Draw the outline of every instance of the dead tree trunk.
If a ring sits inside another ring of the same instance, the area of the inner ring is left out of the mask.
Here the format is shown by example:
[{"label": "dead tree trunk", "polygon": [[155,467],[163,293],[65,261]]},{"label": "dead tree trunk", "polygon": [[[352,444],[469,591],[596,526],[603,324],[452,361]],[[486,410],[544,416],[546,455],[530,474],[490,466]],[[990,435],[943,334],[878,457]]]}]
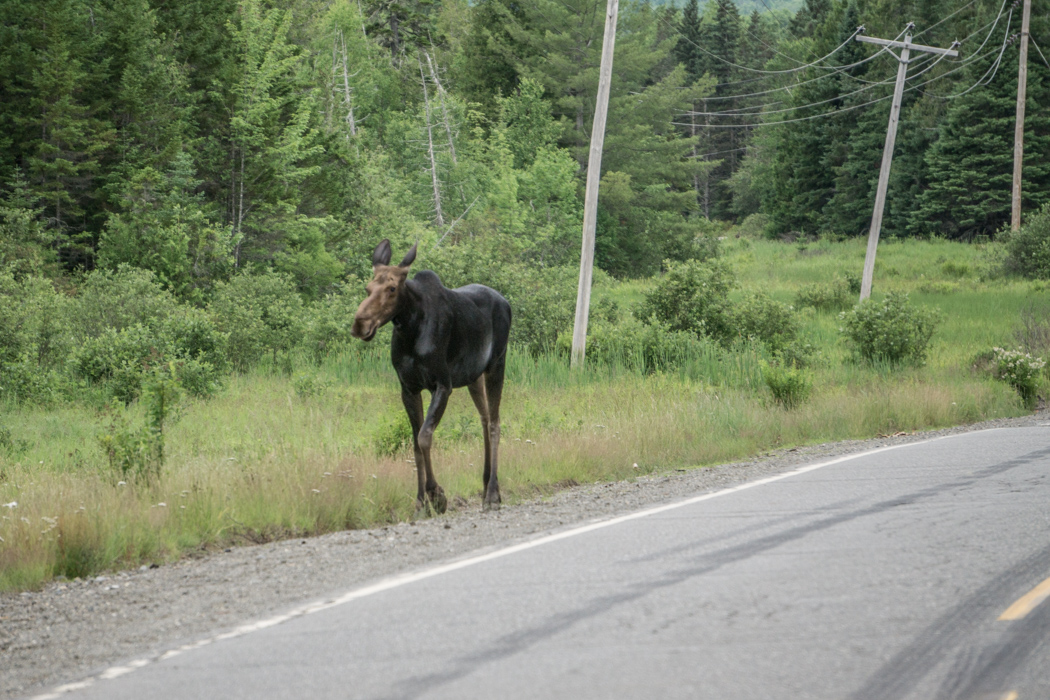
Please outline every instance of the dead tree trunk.
[{"label": "dead tree trunk", "polygon": [[428,63],[428,66],[431,77],[437,89],[438,97],[449,146],[450,155],[453,165],[457,165],[457,160],[451,126],[451,119],[448,110],[446,100],[446,93],[439,79],[438,70],[436,70],[429,53],[424,52]]},{"label": "dead tree trunk", "polygon": [[433,139],[433,130],[431,118],[431,112],[427,82],[421,62],[418,62],[419,66],[424,97],[427,141],[435,209],[435,221],[439,227],[444,227],[444,221],[441,204],[440,184],[438,176],[438,169],[435,155]]}]

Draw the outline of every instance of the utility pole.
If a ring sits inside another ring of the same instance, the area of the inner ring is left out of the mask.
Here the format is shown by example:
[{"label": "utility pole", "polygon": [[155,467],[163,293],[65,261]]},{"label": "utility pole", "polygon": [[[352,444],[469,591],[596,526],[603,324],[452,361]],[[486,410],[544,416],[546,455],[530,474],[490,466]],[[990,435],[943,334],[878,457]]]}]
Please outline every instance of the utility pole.
[{"label": "utility pole", "polygon": [[1016,110],[1014,148],[1014,161],[1012,191],[1012,207],[1011,228],[1015,231],[1019,229],[1021,224],[1021,181],[1023,154],[1023,142],[1026,99],[1027,61],[1031,6],[1031,0],[1024,0],[1022,22]]},{"label": "utility pole", "polygon": [[910,53],[913,50],[956,57],[959,53],[953,49],[944,49],[912,43],[910,30],[914,28],[914,23],[908,23],[908,31],[903,42],[869,37],[858,34],[856,40],[892,48],[900,49],[899,63],[877,189],[864,266],[860,301],[870,297],[877,246],[879,238],[893,153]]},{"label": "utility pole", "polygon": [[597,200],[601,169],[601,163],[610,87],[619,0],[608,0],[595,113],[592,127],[586,184],[580,272],[571,355],[571,368],[582,366],[584,360],[594,257]]}]

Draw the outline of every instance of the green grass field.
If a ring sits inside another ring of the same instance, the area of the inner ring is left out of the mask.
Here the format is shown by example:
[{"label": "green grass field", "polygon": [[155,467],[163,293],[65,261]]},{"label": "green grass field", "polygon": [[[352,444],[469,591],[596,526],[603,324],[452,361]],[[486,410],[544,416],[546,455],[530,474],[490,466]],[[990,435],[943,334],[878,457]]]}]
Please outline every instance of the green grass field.
[{"label": "green grass field", "polygon": [[[6,437],[0,445],[0,589],[30,588],[57,576],[81,576],[227,545],[372,525],[414,517],[415,478],[410,449],[396,449],[404,430],[397,382],[382,342],[331,357],[318,367],[300,357],[291,376],[266,367],[232,378],[223,393],[207,402],[184,402],[166,432],[166,465],[158,484],[118,483],[97,440],[108,417],[86,406],[3,408],[0,418]],[[880,248],[874,296],[896,289],[942,312],[926,366],[897,369],[854,363],[840,340],[838,313],[801,310],[803,338],[818,349],[811,399],[790,412],[775,404],[762,380],[760,348],[702,358],[676,372],[646,376],[617,367],[591,367],[573,374],[563,357],[511,355],[504,398],[500,477],[505,503],[542,496],[570,484],[630,478],[638,474],[719,463],[781,447],[946,426],[1025,412],[1016,391],[973,367],[974,358],[996,346],[1016,346],[1014,335],[1026,305],[1045,309],[1050,303],[1045,284],[994,277],[997,247],[940,242],[886,241]],[[758,289],[791,304],[800,288],[862,269],[864,241],[791,244],[730,238],[724,242],[724,254],[739,276],[738,294]],[[437,433],[433,461],[452,506],[481,499],[481,431],[468,393],[458,390]],[[594,293],[627,308],[640,301],[650,281],[608,282]],[[141,408],[131,406],[129,421],[142,421]]]}]

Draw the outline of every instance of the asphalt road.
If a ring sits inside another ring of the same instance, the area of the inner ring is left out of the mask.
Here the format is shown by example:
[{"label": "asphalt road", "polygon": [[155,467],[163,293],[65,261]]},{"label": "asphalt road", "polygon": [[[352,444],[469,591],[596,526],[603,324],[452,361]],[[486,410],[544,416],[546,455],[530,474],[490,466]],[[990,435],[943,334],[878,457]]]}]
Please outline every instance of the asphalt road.
[{"label": "asphalt road", "polygon": [[97,698],[635,698],[1021,700],[1050,698],[1050,582],[1050,456],[1050,426],[978,432],[852,456],[665,507],[575,529],[347,592],[232,632],[156,657],[144,656],[42,697]]}]

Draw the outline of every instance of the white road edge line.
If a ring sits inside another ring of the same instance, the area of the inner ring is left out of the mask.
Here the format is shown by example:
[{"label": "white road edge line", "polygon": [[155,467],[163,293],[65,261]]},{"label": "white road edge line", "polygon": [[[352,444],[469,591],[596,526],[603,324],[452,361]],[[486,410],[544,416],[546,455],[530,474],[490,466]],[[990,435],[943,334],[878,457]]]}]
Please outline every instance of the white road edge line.
[{"label": "white road edge line", "polygon": [[224,633],[180,646],[151,658],[134,660],[108,669],[98,675],[54,688],[51,692],[35,696],[28,700],[53,700],[69,692],[90,687],[95,681],[117,678],[155,662],[169,659],[191,650],[274,626],[296,618],[325,610],[382,592],[572,537],[630,521],[673,510],[811,472],[826,467],[888,451],[921,445],[952,438],[999,430],[999,427],[982,430],[953,434],[905,444],[887,446],[843,456],[713,492],[603,520],[599,520],[493,551],[421,570],[389,577],[370,585],[355,589],[335,598],[304,605],[277,616],[242,625]]}]

